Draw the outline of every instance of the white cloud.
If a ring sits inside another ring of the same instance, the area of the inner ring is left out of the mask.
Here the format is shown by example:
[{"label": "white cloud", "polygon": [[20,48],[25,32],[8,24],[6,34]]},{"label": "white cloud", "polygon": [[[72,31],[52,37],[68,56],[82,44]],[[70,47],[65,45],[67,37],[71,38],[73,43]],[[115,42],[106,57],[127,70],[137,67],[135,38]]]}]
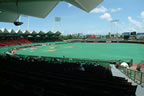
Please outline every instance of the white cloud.
[{"label": "white cloud", "polygon": [[99,7],[101,8],[96,8],[91,11],[91,13],[104,13],[108,11],[113,12],[117,12],[122,10],[122,8],[112,8],[108,9],[103,6]]},{"label": "white cloud", "polygon": [[144,11],[142,11],[141,14],[141,18],[144,18]]},{"label": "white cloud", "polygon": [[102,19],[105,19],[109,21],[113,20],[112,19],[112,17],[110,13],[105,13],[99,17]]},{"label": "white cloud", "polygon": [[131,19],[133,18],[129,16],[128,18],[129,22],[130,22],[136,26],[140,28],[142,28],[142,23],[133,19]]},{"label": "white cloud", "polygon": [[68,3],[67,3],[69,8],[73,6],[72,4]]},{"label": "white cloud", "polygon": [[91,12],[92,13],[105,13],[107,11],[107,7],[106,9],[103,5],[102,7],[93,9]]},{"label": "white cloud", "polygon": [[122,8],[113,8],[109,10],[112,12],[117,12],[122,10]]}]

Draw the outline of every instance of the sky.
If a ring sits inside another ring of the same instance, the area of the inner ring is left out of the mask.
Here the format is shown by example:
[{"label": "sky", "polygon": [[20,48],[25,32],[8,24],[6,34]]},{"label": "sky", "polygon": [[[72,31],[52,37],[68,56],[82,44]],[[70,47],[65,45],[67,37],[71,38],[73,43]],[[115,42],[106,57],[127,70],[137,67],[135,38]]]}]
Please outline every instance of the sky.
[{"label": "sky", "polygon": [[[130,32],[134,31],[139,32],[144,32],[144,0],[104,0],[104,2],[103,2],[89,13],[86,12],[68,3],[64,2],[60,2],[50,13],[46,18],[29,17],[29,30],[31,33],[34,29],[37,32],[42,31],[46,32],[50,31],[50,30],[54,32],[59,31],[63,33],[64,34],[75,34],[79,33],[86,34],[91,34],[100,35],[100,34],[104,35],[109,33],[110,32],[114,34],[117,33]],[[28,17],[26,16],[21,16],[20,21],[24,22],[23,26],[17,27],[11,23],[8,23],[0,22],[0,29],[2,29],[6,28],[10,31],[12,29],[14,29],[16,31],[19,29],[23,31],[27,30],[28,21]],[[54,18],[57,17],[61,17],[61,22],[54,22]],[[115,21],[113,20],[117,20],[117,22],[112,22],[110,21]]]}]

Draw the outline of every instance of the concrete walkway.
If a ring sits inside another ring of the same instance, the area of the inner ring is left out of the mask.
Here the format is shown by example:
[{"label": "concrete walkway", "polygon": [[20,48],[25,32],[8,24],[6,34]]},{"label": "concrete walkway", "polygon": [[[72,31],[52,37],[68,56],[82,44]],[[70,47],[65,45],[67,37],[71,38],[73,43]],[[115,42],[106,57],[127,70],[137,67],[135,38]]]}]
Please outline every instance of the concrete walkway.
[{"label": "concrete walkway", "polygon": [[[124,77],[125,78],[130,82],[132,82],[132,85],[136,85],[138,84],[134,82],[130,79],[124,74],[113,65],[111,65],[111,68],[113,76]],[[141,87],[141,85],[138,85],[137,88],[136,92],[136,96],[144,96],[144,87]]]}]

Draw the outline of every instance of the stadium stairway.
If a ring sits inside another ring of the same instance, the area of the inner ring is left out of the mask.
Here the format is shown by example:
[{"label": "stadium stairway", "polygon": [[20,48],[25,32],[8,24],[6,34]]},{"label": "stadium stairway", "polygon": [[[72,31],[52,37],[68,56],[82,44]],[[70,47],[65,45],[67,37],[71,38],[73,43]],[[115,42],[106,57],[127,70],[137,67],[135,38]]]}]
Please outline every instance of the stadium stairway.
[{"label": "stadium stairway", "polygon": [[135,94],[136,92],[136,96],[143,96],[144,92],[144,87],[141,86],[141,85],[137,85],[138,84],[136,83],[130,79],[124,74],[113,65],[111,65],[111,67],[112,75],[116,77],[122,78],[126,78],[127,81],[132,83],[132,85],[136,86],[136,84],[137,86],[137,88]]}]

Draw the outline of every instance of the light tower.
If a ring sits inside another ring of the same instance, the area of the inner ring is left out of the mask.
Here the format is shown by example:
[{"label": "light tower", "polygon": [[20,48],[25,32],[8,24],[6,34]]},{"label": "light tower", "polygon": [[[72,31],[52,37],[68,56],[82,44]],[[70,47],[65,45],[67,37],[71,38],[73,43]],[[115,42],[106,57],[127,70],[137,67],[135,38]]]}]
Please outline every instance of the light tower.
[{"label": "light tower", "polygon": [[61,24],[61,17],[55,17],[54,20],[52,27],[51,31],[52,29],[52,32],[62,31]]},{"label": "light tower", "polygon": [[30,25],[29,20],[29,16],[27,16],[27,28],[28,32],[29,30],[30,26],[29,28]]},{"label": "light tower", "polygon": [[118,39],[118,35],[117,37],[118,33],[118,24],[119,20],[118,19],[115,19],[111,20],[111,32],[114,34],[114,38]]}]

